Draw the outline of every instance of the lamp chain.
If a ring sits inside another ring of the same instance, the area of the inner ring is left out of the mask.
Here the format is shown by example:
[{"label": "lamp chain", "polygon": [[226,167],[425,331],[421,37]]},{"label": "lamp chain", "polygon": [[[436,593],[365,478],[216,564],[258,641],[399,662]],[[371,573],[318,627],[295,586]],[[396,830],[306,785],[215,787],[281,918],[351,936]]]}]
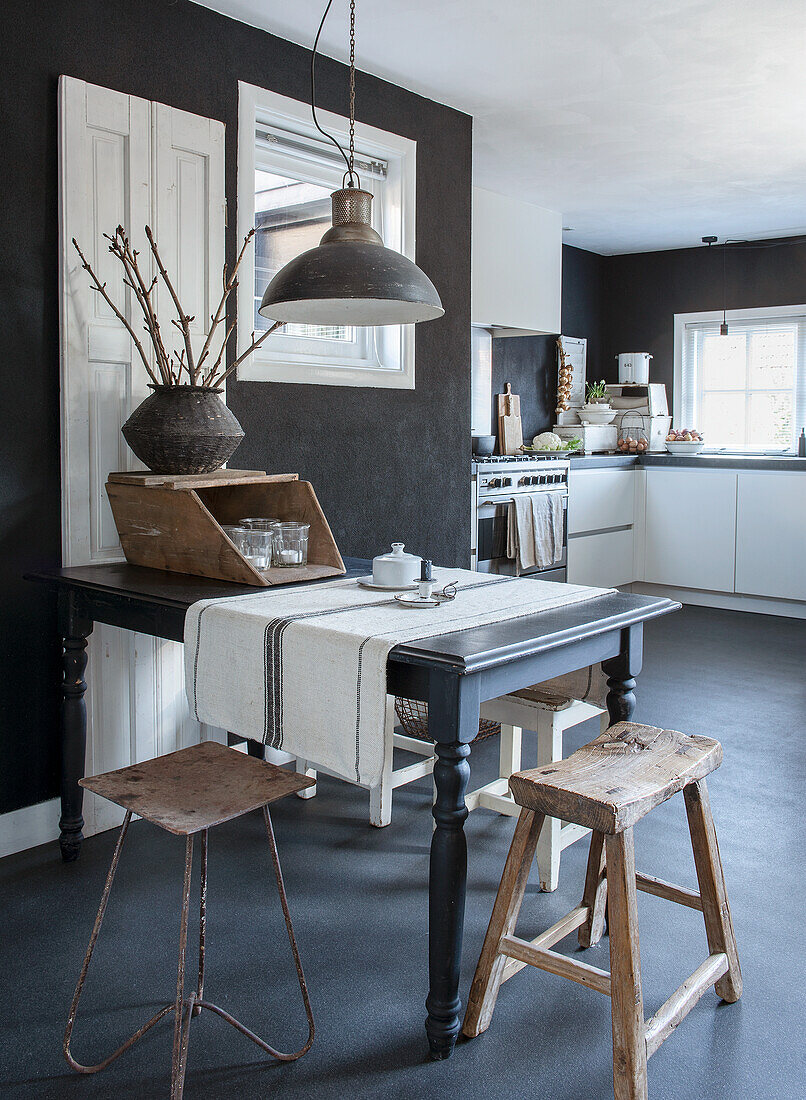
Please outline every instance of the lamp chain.
[{"label": "lamp chain", "polygon": [[355,0],[350,0],[350,63],[349,86],[349,119],[350,123],[349,134],[349,166],[350,186],[353,186],[355,143],[354,137],[355,133]]}]

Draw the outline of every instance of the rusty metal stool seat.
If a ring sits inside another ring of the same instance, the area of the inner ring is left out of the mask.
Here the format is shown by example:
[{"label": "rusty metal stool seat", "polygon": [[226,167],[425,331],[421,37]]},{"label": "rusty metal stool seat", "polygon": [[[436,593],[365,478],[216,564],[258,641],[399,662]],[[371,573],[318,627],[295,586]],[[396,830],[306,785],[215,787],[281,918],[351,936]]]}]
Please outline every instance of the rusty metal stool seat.
[{"label": "rusty metal stool seat", "polygon": [[[728,1003],[741,997],[742,979],[724,878],[705,779],[722,762],[722,748],[717,740],[631,723],[618,723],[564,760],[512,775],[509,785],[516,802],[522,807],[470,992],[463,1033],[472,1038],[489,1027],[501,984],[528,965],[565,977],[611,997],[614,1094],[617,1100],[646,1100],[648,1060],[710,986]],[[702,912],[710,955],[647,1022],[644,1018],[636,902],[637,889]],[[545,816],[571,821],[593,830],[582,903],[530,942],[515,936],[515,927]],[[699,887],[699,893],[635,871],[633,826],[639,819],[681,790],[684,796]],[[606,903],[609,911],[610,973],[550,949],[577,928],[580,946],[589,947],[604,935]]]},{"label": "rusty metal stool seat", "polygon": [[[170,1100],[179,1100],[183,1094],[190,1021],[204,1009],[217,1014],[270,1055],[281,1061],[293,1061],[309,1051],[314,1037],[314,1020],[288,906],[268,804],[310,785],[314,781],[212,742],[206,742],[153,760],[82,780],[82,786],[126,809],[99,908],[68,1017],[63,1046],[65,1057],[72,1068],[82,1073],[94,1073],[109,1065],[164,1017],[173,1011],[174,1027]],[[71,1056],[70,1043],[80,997],[103,920],[120,855],[133,812],[171,833],[186,837],[176,997],[103,1061],[93,1065],[82,1065]],[[276,1050],[219,1006],[204,999],[208,829],[262,807],[277,885],[308,1024],[308,1039],[300,1049],[290,1054]],[[185,966],[194,836],[201,832],[201,868],[198,977],[196,989],[185,994]]]}]

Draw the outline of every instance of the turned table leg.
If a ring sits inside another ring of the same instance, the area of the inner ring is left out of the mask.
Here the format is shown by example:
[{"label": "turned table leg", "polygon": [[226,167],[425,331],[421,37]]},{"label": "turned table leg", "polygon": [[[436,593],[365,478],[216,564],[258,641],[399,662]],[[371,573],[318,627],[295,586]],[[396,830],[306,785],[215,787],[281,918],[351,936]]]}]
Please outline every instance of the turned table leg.
[{"label": "turned table leg", "polygon": [[602,668],[607,676],[608,692],[606,702],[611,725],[631,720],[636,705],[635,692],[636,682],[635,678],[640,672],[642,665],[642,650],[643,634],[642,623],[622,631],[621,651],[618,656],[602,662]]},{"label": "turned table leg", "polygon": [[478,688],[466,678],[434,676],[429,690],[429,733],[436,741],[437,760],[433,771],[436,793],[433,814],[436,825],[431,844],[429,891],[429,993],[426,1003],[428,1014],[426,1026],[432,1059],[440,1060],[451,1056],[460,1028],[461,1001],[458,994],[466,892],[467,854],[464,824],[468,815],[465,798],[470,772],[468,743],[478,734],[479,708]]},{"label": "turned table leg", "polygon": [[66,863],[78,859],[83,838],[83,790],[79,785],[79,780],[84,777],[87,722],[85,696],[87,686],[84,676],[87,665],[87,646],[93,623],[80,619],[70,611],[64,626],[62,668],[61,745],[61,799],[60,836],[59,840],[62,857]]}]

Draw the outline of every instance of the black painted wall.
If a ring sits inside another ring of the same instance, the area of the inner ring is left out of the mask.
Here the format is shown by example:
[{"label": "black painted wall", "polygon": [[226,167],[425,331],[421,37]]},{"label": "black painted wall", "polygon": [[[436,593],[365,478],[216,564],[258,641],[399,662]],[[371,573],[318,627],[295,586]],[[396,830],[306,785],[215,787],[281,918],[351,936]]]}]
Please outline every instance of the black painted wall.
[{"label": "black painted wall", "polygon": [[[306,50],[182,0],[42,0],[5,12],[0,71],[0,146],[5,164],[0,242],[0,294],[3,322],[0,331],[0,441],[3,474],[0,491],[0,655],[4,671],[0,724],[0,813],[55,795],[57,759],[58,653],[54,607],[41,590],[21,580],[25,570],[60,563],[57,136],[57,80],[65,74],[224,121],[227,127],[227,193],[230,212],[236,208],[237,80],[244,80],[308,102],[309,54]],[[466,489],[469,431],[471,118],[362,73],[357,78],[357,116],[365,122],[418,140],[417,260],[441,291],[446,317],[417,329],[415,392],[249,383],[231,384],[227,395],[247,434],[235,462],[250,467],[297,471],[314,482],[343,553],[371,556],[399,537],[436,561],[463,565],[468,561],[469,493]],[[318,68],[318,99],[323,108],[345,114],[347,103],[346,69],[324,58]],[[233,228],[227,237],[230,260],[237,245]]]},{"label": "black painted wall", "polygon": [[[505,383],[511,381],[513,392],[520,395],[524,439],[527,443],[539,432],[550,430],[555,421],[557,385],[557,359],[556,336],[499,337],[493,340],[492,364],[493,384],[493,427],[497,429],[497,394],[503,392]],[[562,295],[561,322],[564,335],[588,339],[587,356],[589,378],[600,377],[601,359],[603,271],[604,257],[572,246],[562,246]]]},{"label": "black painted wall", "polygon": [[[670,410],[673,394],[674,314],[721,309],[723,305],[723,278],[721,248],[704,246],[697,248],[614,256],[603,259],[602,317],[604,378],[617,381],[617,363],[614,356],[625,351],[648,351],[654,356],[650,366],[650,380],[666,383]],[[725,265],[728,310],[806,303],[806,242],[779,243],[756,242],[760,247],[728,246]]]}]

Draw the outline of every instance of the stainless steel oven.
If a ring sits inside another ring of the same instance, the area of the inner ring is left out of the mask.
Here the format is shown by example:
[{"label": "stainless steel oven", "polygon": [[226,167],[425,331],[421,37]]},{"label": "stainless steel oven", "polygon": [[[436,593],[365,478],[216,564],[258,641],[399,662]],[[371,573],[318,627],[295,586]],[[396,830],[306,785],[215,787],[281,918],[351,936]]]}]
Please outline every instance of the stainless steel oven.
[{"label": "stainless steel oven", "polygon": [[507,557],[507,520],[509,504],[515,495],[554,491],[563,495],[563,552],[560,561],[545,569],[535,569],[521,575],[564,582],[567,577],[567,511],[569,463],[567,458],[524,456],[494,456],[473,462],[472,474],[472,508],[471,567],[479,571],[514,575],[516,563]]}]

